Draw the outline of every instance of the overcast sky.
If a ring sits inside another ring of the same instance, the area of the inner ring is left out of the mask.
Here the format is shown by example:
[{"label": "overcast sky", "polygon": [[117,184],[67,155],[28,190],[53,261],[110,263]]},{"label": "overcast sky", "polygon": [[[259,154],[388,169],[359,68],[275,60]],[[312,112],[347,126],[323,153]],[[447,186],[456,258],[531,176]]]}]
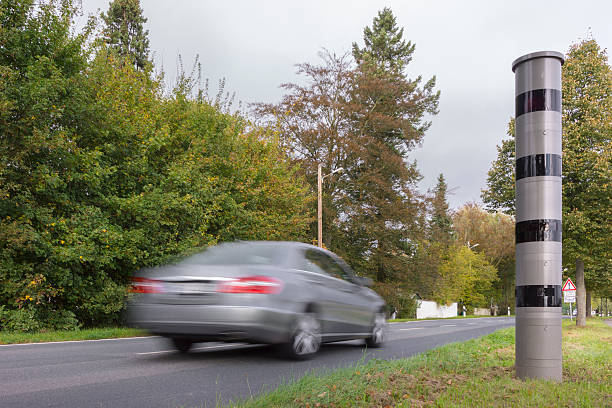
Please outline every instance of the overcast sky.
[{"label": "overcast sky", "polygon": [[[480,191],[485,185],[487,171],[496,156],[496,147],[505,136],[507,122],[514,113],[514,76],[511,70],[511,62],[519,56],[535,51],[550,50],[566,53],[570,45],[592,35],[603,49],[612,47],[612,1],[573,0],[455,1],[415,0],[393,1],[354,0],[350,1],[230,0],[141,0],[149,31],[150,47],[158,67],[163,64],[169,78],[174,78],[178,54],[182,55],[185,68],[190,70],[196,55],[200,56],[204,75],[214,83],[226,77],[226,89],[236,93],[236,99],[246,103],[279,101],[282,95],[280,83],[301,81],[295,74],[295,64],[303,62],[319,63],[317,54],[323,47],[338,53],[350,52],[352,41],[363,43],[363,29],[383,7],[390,7],[404,31],[404,38],[416,44],[414,58],[408,69],[408,76],[437,77],[437,87],[441,92],[439,114],[431,118],[432,126],[425,136],[423,146],[411,153],[424,177],[420,188],[424,192],[433,187],[439,174],[443,173],[453,194],[448,198],[452,207],[457,208],[469,201],[480,201]],[[107,9],[109,0],[82,0],[85,15]]]}]

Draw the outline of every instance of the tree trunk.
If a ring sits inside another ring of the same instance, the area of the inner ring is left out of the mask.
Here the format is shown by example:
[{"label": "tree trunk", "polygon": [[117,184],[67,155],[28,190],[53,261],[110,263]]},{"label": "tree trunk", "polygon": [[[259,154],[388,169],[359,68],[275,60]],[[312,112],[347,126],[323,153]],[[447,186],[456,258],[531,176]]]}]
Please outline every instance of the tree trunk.
[{"label": "tree trunk", "polygon": [[592,295],[592,291],[586,291],[586,309],[585,307],[586,312],[586,316],[587,318],[591,318],[592,316],[592,301],[591,303]]},{"label": "tree trunk", "polygon": [[586,291],[584,279],[584,264],[582,260],[576,260],[576,285],[577,289],[576,294],[576,304],[577,310],[576,323],[577,327],[586,327]]}]

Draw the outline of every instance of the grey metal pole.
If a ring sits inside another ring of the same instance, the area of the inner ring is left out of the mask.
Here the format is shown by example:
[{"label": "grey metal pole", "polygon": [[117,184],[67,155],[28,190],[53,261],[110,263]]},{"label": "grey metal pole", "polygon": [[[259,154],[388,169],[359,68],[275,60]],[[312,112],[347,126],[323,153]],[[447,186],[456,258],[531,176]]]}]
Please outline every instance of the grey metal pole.
[{"label": "grey metal pole", "polygon": [[561,66],[565,60],[563,54],[551,51],[543,51],[522,56],[513,62],[512,69],[515,75],[516,115],[516,372],[517,378],[538,378],[562,381],[561,323],[562,307],[562,266],[561,221],[562,217],[561,194]]}]

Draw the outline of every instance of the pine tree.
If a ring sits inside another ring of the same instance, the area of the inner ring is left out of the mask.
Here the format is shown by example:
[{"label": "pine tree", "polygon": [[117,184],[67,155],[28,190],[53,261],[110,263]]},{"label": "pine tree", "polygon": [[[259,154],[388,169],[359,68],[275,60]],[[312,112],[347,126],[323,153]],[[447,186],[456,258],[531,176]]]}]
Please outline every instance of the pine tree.
[{"label": "pine tree", "polygon": [[148,21],[143,15],[143,11],[138,0],[115,0],[110,3],[107,13],[101,16],[106,26],[103,32],[104,42],[122,58],[129,58],[139,70],[144,70],[150,65],[149,56],[149,47],[148,30],[144,30],[144,24]]},{"label": "pine tree", "polygon": [[447,199],[448,193],[448,186],[442,173],[439,176],[431,198],[431,204],[432,210],[430,224],[430,239],[435,242],[439,242],[444,244],[448,244],[452,237],[452,222],[449,211],[449,207]]},{"label": "pine tree", "polygon": [[398,28],[391,9],[385,8],[374,18],[372,27],[364,28],[364,49],[353,43],[353,55],[358,65],[350,98],[349,115],[353,121],[353,138],[358,142],[353,154],[352,166],[348,168],[344,177],[348,180],[347,193],[351,218],[347,229],[349,236],[361,236],[365,243],[361,256],[366,259],[370,269],[379,281],[390,281],[398,278],[406,271],[407,253],[413,253],[415,243],[422,232],[417,222],[423,203],[415,185],[422,178],[415,163],[409,163],[409,152],[421,142],[430,123],[423,120],[424,113],[437,114],[439,92],[434,92],[435,76],[420,87],[421,76],[414,80],[407,79],[402,71],[411,60],[415,45],[403,40],[403,30]]},{"label": "pine tree", "polygon": [[402,72],[405,66],[410,63],[415,47],[410,41],[407,42],[403,40],[403,29],[398,29],[395,17],[390,8],[385,8],[373,19],[373,23],[371,28],[367,26],[364,29],[364,40],[365,46],[361,49],[355,41],[352,46],[354,59],[359,63],[368,62],[372,62],[378,65],[383,71]]}]

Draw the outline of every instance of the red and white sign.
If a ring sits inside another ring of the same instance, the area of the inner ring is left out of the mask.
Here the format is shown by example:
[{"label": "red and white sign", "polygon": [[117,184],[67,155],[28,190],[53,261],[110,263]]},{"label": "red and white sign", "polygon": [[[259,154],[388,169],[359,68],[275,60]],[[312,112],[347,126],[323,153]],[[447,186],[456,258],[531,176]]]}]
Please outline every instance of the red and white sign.
[{"label": "red and white sign", "polygon": [[564,285],[562,289],[562,291],[576,291],[576,287],[572,281],[568,278]]},{"label": "red and white sign", "polygon": [[568,278],[563,287],[562,290],[564,297],[564,302],[567,303],[575,303],[576,301],[576,287],[572,281]]}]

